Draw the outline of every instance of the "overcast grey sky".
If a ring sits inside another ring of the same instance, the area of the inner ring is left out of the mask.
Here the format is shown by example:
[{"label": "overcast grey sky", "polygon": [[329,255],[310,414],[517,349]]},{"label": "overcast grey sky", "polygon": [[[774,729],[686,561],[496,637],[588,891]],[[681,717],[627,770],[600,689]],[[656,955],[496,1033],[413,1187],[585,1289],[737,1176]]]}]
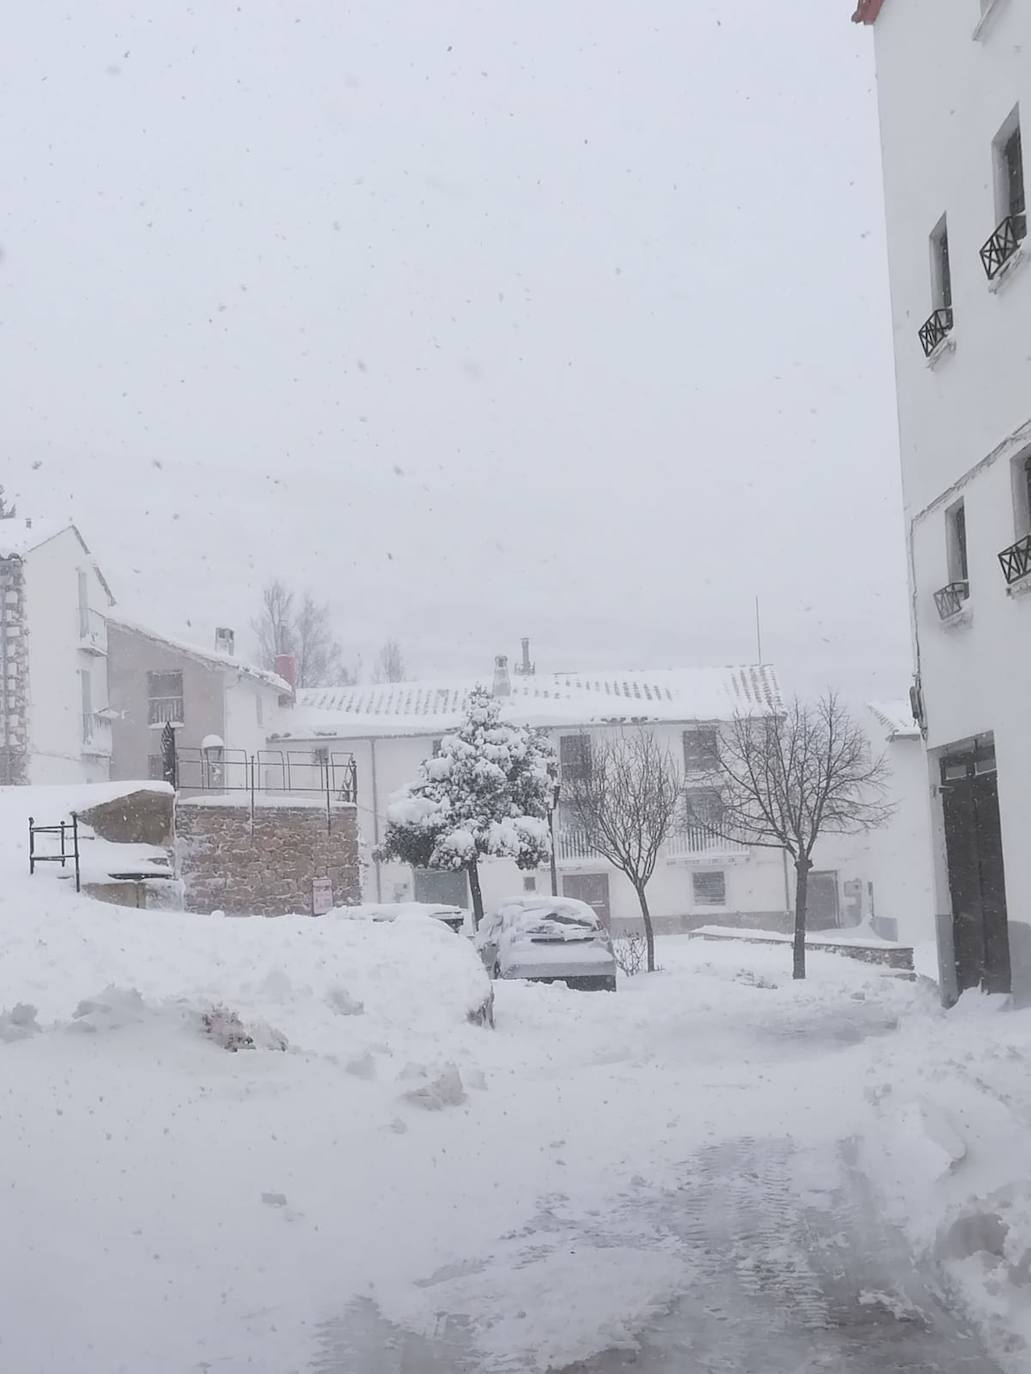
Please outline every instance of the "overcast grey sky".
[{"label": "overcast grey sky", "polygon": [[475,672],[529,633],[541,669],[660,666],[754,660],[753,595],[762,594],[765,658],[803,689],[833,680],[855,695],[901,695],[909,684],[905,588],[871,36],[850,24],[848,0],[653,0],[526,0],[510,6],[455,0],[90,1],[86,6],[37,0],[8,14],[0,69],[3,97],[0,299],[4,439],[0,477],[26,514],[75,516],[128,613],[205,641],[216,622],[245,627],[264,579],[278,573],[331,599],[351,658],[395,634],[422,676]]}]

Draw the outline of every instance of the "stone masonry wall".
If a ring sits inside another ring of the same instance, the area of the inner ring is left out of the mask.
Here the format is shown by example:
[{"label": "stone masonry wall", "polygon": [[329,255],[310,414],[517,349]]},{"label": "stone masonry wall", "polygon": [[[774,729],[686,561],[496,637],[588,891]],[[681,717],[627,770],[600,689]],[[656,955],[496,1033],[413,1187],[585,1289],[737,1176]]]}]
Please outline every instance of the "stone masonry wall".
[{"label": "stone masonry wall", "polygon": [[29,711],[28,680],[28,629],[25,602],[24,568],[20,557],[0,558],[0,785],[27,783]]},{"label": "stone masonry wall", "polygon": [[205,797],[202,802],[179,799],[176,806],[176,865],[183,884],[185,908],[190,911],[272,916],[292,913],[313,914],[312,879],[330,878],[334,906],[360,902],[360,881],[356,813],[354,806],[333,806],[329,833],[325,806],[257,805],[252,821],[249,805],[221,804]]}]

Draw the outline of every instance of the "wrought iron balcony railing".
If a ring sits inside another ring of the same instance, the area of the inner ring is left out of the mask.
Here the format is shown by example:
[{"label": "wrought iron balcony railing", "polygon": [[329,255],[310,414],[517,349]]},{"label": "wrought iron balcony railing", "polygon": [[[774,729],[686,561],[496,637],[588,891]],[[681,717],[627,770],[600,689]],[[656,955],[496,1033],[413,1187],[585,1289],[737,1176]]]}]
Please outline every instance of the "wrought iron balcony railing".
[{"label": "wrought iron balcony railing", "polygon": [[934,593],[934,598],[939,616],[944,622],[959,613],[969,595],[969,583],[965,581],[954,581]]},{"label": "wrought iron balcony railing", "polygon": [[993,280],[1016,252],[1026,233],[1026,215],[1020,214],[1008,216],[995,230],[980,250],[980,256],[988,281]]},{"label": "wrought iron balcony railing", "polygon": [[1027,535],[997,555],[1008,586],[1011,585],[1027,575],[1031,572],[1031,535]]},{"label": "wrought iron balcony railing", "polygon": [[934,350],[947,336],[953,328],[953,311],[951,307],[942,307],[933,311],[931,315],[919,330],[919,337],[925,357],[930,357]]},{"label": "wrought iron balcony railing", "polygon": [[184,723],[184,704],[182,695],[166,697],[150,697],[148,705],[148,724],[152,727],[167,724],[180,725]]}]

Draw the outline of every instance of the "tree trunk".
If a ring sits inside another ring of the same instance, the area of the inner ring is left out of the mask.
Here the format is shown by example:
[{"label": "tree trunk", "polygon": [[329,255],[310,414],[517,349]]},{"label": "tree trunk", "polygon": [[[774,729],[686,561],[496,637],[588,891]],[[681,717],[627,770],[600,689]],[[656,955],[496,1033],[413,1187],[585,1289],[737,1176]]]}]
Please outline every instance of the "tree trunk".
[{"label": "tree trunk", "polygon": [[795,860],[796,875],[795,916],[793,950],[793,979],[805,979],[806,971],[805,939],[806,935],[806,910],[808,875],[813,865],[810,859],[804,856]]},{"label": "tree trunk", "polygon": [[478,929],[484,915],[482,895],[479,878],[478,867],[478,862],[475,858],[468,866],[468,870],[473,906],[474,929]]},{"label": "tree trunk", "polygon": [[641,910],[645,934],[647,954],[647,972],[655,972],[654,943],[654,935],[650,913],[646,897],[645,886],[635,886]]}]

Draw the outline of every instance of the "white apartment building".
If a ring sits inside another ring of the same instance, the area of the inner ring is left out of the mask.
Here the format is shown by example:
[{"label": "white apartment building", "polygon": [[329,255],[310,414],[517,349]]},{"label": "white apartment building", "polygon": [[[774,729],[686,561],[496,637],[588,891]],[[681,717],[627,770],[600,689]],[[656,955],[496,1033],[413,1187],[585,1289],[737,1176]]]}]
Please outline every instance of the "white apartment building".
[{"label": "white apartment building", "polygon": [[7,518],[0,520],[0,785],[106,781],[109,776],[111,752],[111,718],[107,689],[107,614],[114,598],[79,531],[71,523]]},{"label": "white apartment building", "polygon": [[[642,726],[653,731],[683,771],[686,804],[694,816],[703,816],[707,803],[706,775],[722,724],[736,716],[780,709],[780,693],[774,669],[763,667],[523,675],[495,677],[494,692],[504,698],[503,718],[547,729],[554,745],[561,777],[570,778],[588,762],[591,738]],[[400,863],[377,864],[371,856],[386,830],[386,803],[400,787],[417,779],[420,762],[432,756],[441,737],[458,727],[473,681],[454,683],[408,683],[302,690],[269,739],[269,748],[322,758],[330,772],[353,754],[357,765],[359,825],[368,863],[362,891],[366,901],[426,901],[469,905],[466,873],[418,871]],[[794,876],[777,850],[735,847],[697,822],[670,837],[648,890],[650,908],[658,930],[676,930],[707,923],[787,930],[792,918]],[[589,902],[616,930],[639,928],[640,914],[635,893],[626,877],[590,849],[562,811],[560,795],[556,824],[556,852],[560,892]],[[816,853],[816,871],[810,875],[810,918],[814,928],[854,924],[862,918],[865,883],[860,850],[830,842]],[[550,872],[523,873],[510,860],[483,860],[480,874],[486,908],[525,890],[550,891]]]},{"label": "white apartment building", "polygon": [[948,999],[971,985],[1031,997],[1031,717],[1031,267],[1027,248],[1022,123],[1031,120],[1031,8],[1021,0],[861,0],[853,19],[872,26],[877,64],[904,499],[909,556],[917,701],[927,745],[936,917],[943,992]]}]

